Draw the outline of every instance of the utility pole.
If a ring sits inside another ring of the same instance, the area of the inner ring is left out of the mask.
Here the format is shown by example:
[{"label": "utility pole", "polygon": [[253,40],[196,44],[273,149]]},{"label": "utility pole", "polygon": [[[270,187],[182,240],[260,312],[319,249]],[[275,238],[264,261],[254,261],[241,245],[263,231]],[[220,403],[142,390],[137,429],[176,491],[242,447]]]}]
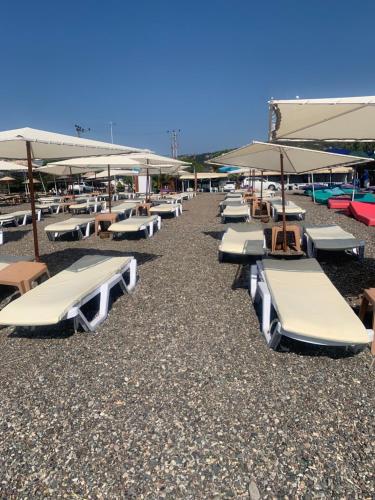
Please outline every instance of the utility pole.
[{"label": "utility pole", "polygon": [[174,130],[169,130],[166,132],[170,135],[171,147],[171,154],[172,158],[176,158],[178,157],[179,143],[179,134],[181,133],[181,129],[172,129]]},{"label": "utility pole", "polygon": [[81,126],[77,124],[74,125],[78,138],[82,136],[82,134],[92,131],[91,130],[90,128],[84,128]]},{"label": "utility pole", "polygon": [[110,135],[112,144],[114,143],[113,136],[113,126],[117,124],[116,123],[111,121],[109,122],[110,128]]}]

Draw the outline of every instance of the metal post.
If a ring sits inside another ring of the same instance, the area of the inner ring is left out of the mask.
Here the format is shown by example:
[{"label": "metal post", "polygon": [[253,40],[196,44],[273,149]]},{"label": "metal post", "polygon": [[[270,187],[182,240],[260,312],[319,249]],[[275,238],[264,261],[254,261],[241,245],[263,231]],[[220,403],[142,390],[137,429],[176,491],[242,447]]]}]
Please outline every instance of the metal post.
[{"label": "metal post", "polygon": [[194,168],[194,188],[196,194],[197,192],[197,174],[195,166]]},{"label": "metal post", "polygon": [[284,171],[284,167],[283,160],[284,158],[283,153],[280,153],[280,167],[281,179],[282,201],[282,218],[283,240],[283,251],[286,252],[287,250],[287,237],[286,224],[285,203],[285,192]]},{"label": "metal post", "polygon": [[31,145],[29,141],[26,141],[27,160],[28,166],[28,174],[29,186],[30,198],[32,217],[33,237],[34,243],[34,251],[35,261],[38,262],[40,261],[39,246],[38,242],[37,227],[36,215],[35,204],[35,197],[33,180],[32,163]]},{"label": "metal post", "polygon": [[272,116],[273,110],[272,105],[273,104],[269,103],[269,117],[268,115],[269,120],[268,127],[269,125],[268,138],[269,142],[273,141],[272,140]]},{"label": "metal post", "polygon": [[262,207],[263,191],[263,169],[261,172],[261,188],[260,195],[261,209],[262,211]]},{"label": "metal post", "polygon": [[149,185],[150,181],[149,172],[149,168],[147,168],[146,185],[146,204],[149,200]]},{"label": "metal post", "polygon": [[110,166],[108,163],[107,167],[108,179],[108,197],[109,195],[108,203],[109,213],[111,213],[112,204],[111,195],[111,179]]},{"label": "metal post", "polygon": [[315,195],[314,180],[313,173],[311,173],[312,188],[313,196],[313,203],[315,203]]}]

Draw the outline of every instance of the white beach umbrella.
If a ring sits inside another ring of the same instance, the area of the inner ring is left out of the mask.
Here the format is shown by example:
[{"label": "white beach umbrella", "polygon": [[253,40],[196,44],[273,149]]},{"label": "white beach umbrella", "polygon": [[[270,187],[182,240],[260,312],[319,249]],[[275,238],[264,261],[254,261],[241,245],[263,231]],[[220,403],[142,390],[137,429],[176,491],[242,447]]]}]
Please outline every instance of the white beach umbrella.
[{"label": "white beach umbrella", "polygon": [[322,151],[283,145],[274,143],[267,143],[254,141],[253,143],[214,158],[206,163],[218,165],[229,165],[252,168],[262,171],[269,170],[280,172],[282,189],[282,207],[283,229],[283,251],[287,250],[286,229],[285,206],[284,173],[295,174],[310,172],[324,168],[331,168],[337,166],[345,166],[363,163],[371,160],[359,157],[326,152]]},{"label": "white beach umbrella", "polygon": [[76,137],[25,127],[27,128],[16,129],[0,132],[0,158],[7,159],[27,159],[28,165],[28,175],[30,182],[30,194],[32,217],[34,241],[34,249],[35,258],[38,262],[40,260],[37,234],[35,206],[35,197],[32,179],[32,159],[47,159],[70,158],[85,155],[85,156],[112,153],[124,153],[132,151],[138,152],[143,151],[139,149]]},{"label": "white beach umbrella", "polygon": [[375,141],[375,96],[359,97],[314,99],[280,100],[269,100],[270,124],[269,140],[322,141],[348,142],[359,141]]}]

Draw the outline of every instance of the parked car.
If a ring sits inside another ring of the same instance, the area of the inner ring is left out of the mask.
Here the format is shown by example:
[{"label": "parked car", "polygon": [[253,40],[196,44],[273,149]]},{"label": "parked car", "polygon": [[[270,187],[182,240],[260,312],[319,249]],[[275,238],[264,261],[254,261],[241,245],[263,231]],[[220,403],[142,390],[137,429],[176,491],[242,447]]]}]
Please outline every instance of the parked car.
[{"label": "parked car", "polygon": [[[271,190],[269,191],[281,190],[281,184],[275,181],[267,181],[263,178],[263,190]],[[262,179],[259,177],[255,177],[254,182],[254,189],[258,191],[262,190],[261,189]],[[246,189],[249,185],[252,186],[253,179],[250,177],[246,177],[241,185]]]},{"label": "parked car", "polygon": [[[74,183],[73,185],[73,189],[75,193],[81,193],[90,192],[94,191],[94,187],[85,183],[86,182],[80,182],[78,183]],[[70,191],[71,189],[72,185],[69,185],[68,187]]]},{"label": "parked car", "polygon": [[233,182],[226,182],[223,187],[223,191],[226,192],[234,191],[236,188],[236,184]]}]

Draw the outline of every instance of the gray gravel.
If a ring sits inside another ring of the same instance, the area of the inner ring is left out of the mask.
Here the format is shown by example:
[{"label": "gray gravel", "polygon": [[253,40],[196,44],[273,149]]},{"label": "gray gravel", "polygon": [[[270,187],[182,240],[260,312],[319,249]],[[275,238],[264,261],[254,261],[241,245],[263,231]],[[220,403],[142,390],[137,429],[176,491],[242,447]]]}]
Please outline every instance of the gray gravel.
[{"label": "gray gravel", "polygon": [[[247,266],[237,262],[218,264],[217,257],[218,239],[224,227],[217,216],[217,206],[223,195],[203,194],[185,204],[182,218],[165,220],[161,231],[151,239],[112,241],[92,237],[81,242],[48,242],[41,228],[52,219],[39,223],[41,252],[52,273],[59,271],[87,252],[101,251],[134,255],[139,262],[139,283],[133,296],[119,296],[97,335],[73,334],[69,325],[30,332],[5,328],[0,331],[1,363],[0,480],[1,498],[204,498],[374,498],[374,371],[368,349],[354,356],[342,350],[331,350],[284,342],[281,353],[269,350],[259,332],[259,323],[246,290]],[[375,284],[375,231],[356,221],[313,204],[305,197],[292,198],[308,209],[307,222],[336,222],[367,242],[366,261],[361,265],[349,257],[323,256],[323,266],[340,291],[356,306],[361,288]],[[13,239],[0,248],[0,253],[32,254],[31,226],[8,230]]]}]

